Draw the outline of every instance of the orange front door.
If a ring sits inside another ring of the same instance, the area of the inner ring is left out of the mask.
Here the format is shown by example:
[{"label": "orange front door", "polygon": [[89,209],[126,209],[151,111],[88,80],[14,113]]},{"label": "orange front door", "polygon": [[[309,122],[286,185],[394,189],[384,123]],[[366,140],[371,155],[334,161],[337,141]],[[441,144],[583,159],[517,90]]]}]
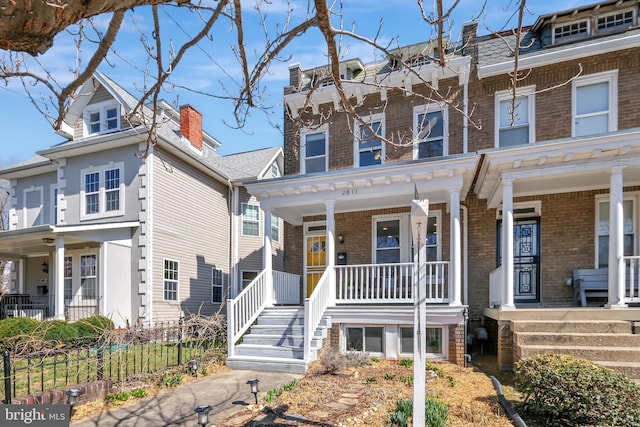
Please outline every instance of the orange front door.
[{"label": "orange front door", "polygon": [[305,259],[306,265],[306,285],[307,293],[306,297],[310,296],[325,270],[326,266],[326,235],[314,235],[306,237],[306,255]]}]

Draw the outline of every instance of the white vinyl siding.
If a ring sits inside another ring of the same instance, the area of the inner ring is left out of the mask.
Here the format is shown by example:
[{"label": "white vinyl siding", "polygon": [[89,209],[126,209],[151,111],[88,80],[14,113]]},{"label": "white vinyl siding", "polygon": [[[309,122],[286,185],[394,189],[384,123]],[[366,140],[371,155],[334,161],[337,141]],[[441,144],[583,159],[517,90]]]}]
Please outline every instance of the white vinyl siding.
[{"label": "white vinyl siding", "polygon": [[572,83],[572,135],[576,137],[617,131],[617,71],[610,71],[576,78]]}]

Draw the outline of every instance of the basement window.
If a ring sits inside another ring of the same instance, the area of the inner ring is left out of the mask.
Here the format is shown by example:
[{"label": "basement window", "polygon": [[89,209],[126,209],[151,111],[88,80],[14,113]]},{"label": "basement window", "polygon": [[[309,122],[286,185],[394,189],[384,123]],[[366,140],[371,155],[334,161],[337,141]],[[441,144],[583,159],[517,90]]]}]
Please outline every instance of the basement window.
[{"label": "basement window", "polygon": [[352,351],[383,354],[383,344],[384,328],[381,327],[356,326],[358,327],[346,327],[346,351]]}]

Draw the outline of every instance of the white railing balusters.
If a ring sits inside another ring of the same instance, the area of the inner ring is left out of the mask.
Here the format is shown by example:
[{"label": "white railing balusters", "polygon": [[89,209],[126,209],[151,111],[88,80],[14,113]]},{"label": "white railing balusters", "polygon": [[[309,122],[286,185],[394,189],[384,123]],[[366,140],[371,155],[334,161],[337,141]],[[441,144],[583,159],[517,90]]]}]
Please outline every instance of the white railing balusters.
[{"label": "white railing balusters", "polygon": [[330,290],[332,271],[329,269],[325,269],[310,297],[305,299],[304,329],[304,361],[311,361],[311,342],[313,339],[315,331],[319,325],[330,300],[331,294]]},{"label": "white railing balusters", "polygon": [[624,278],[626,288],[625,297],[625,303],[640,303],[640,256],[623,256],[622,261],[625,267],[624,270],[625,277]]},{"label": "white railing balusters", "polygon": [[257,318],[264,308],[272,302],[266,300],[266,270],[263,270],[236,298],[227,300],[227,313],[228,357],[234,356],[235,344],[238,340]]}]

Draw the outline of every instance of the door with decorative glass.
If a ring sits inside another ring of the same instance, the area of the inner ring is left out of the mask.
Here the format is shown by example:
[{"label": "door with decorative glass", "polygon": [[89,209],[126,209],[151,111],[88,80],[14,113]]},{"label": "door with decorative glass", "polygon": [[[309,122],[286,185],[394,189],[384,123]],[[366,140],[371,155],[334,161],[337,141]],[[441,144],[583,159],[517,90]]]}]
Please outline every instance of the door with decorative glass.
[{"label": "door with decorative glass", "polygon": [[309,225],[306,227],[305,244],[305,259],[306,297],[309,297],[315,288],[326,268],[326,226],[324,225]]},{"label": "door with decorative glass", "polygon": [[[538,217],[531,219],[515,219],[513,229],[514,255],[514,270],[513,274],[514,280],[514,303],[536,303],[540,301],[540,233],[539,235],[540,221]],[[498,233],[498,265],[501,265],[501,225],[499,222]]]}]

